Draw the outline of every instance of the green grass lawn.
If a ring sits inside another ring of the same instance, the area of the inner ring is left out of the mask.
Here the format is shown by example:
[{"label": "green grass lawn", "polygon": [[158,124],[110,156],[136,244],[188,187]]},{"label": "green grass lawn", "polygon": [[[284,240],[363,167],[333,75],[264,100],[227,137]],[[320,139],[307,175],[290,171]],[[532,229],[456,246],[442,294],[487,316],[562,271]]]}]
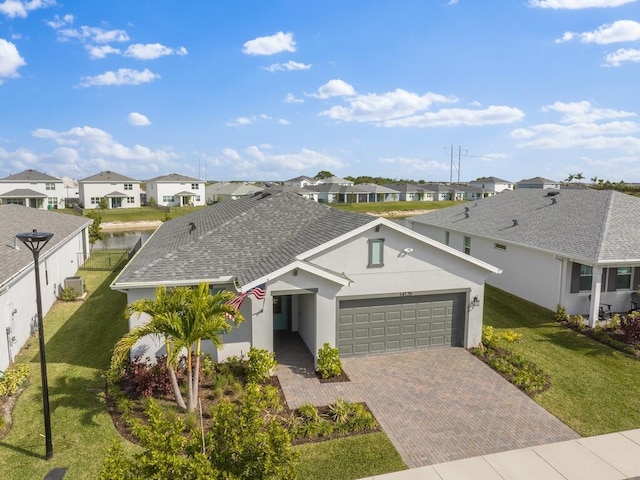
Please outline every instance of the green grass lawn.
[{"label": "green grass lawn", "polygon": [[514,345],[513,350],[524,355],[545,369],[551,376],[552,386],[549,390],[534,397],[537,402],[581,435],[588,436],[624,430],[640,428],[640,361],[634,359],[562,326],[555,322],[553,312],[525,301],[500,290],[487,286],[485,296],[484,322],[499,329],[512,328],[523,335],[522,342]]},{"label": "green grass lawn", "polygon": [[[148,207],[108,209],[100,209],[99,212],[101,214],[103,222],[125,222],[148,221],[163,221],[181,216],[203,208],[203,206],[195,207],[172,207],[170,212],[166,212],[155,208]],[[78,212],[72,209],[62,209],[55,211],[57,212],[72,215],[79,215]]]},{"label": "green grass lawn", "polygon": [[351,480],[406,469],[405,464],[386,434],[379,432],[339,439],[327,442],[306,444],[296,447],[300,454],[299,469],[299,480]]},{"label": "green grass lawn", "polygon": [[355,203],[346,204],[338,203],[328,203],[327,205],[338,209],[360,213],[387,213],[393,211],[428,210],[435,210],[444,208],[463,203],[460,201],[401,201],[397,202],[385,202]]},{"label": "green grass lawn", "polygon": [[118,435],[107,412],[104,400],[105,370],[109,365],[110,351],[115,342],[128,328],[122,314],[126,300],[122,293],[112,291],[108,286],[115,276],[109,272],[81,272],[90,295],[85,302],[57,302],[45,318],[45,331],[54,457],[48,461],[44,460],[44,432],[42,408],[42,396],[37,339],[32,338],[17,358],[18,362],[30,364],[31,369],[30,384],[21,395],[13,412],[14,423],[12,429],[0,442],[0,478],[11,480],[42,479],[52,468],[63,467],[69,468],[64,480],[97,478],[98,471],[112,439]]}]

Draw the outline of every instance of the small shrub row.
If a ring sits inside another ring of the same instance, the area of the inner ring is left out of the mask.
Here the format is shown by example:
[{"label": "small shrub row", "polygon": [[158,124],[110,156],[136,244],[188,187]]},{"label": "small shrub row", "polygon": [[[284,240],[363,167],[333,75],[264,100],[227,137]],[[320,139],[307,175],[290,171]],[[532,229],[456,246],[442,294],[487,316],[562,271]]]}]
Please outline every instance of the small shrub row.
[{"label": "small shrub row", "polygon": [[25,364],[16,364],[16,365],[6,370],[0,379],[0,396],[10,396],[16,393],[28,378],[30,373],[29,366]]},{"label": "small shrub row", "polygon": [[155,364],[151,364],[150,359],[137,356],[133,359],[125,364],[121,384],[124,390],[132,396],[138,398],[146,398],[152,396],[161,396],[166,395],[172,392],[172,388],[168,370],[166,356],[157,356]]},{"label": "small shrub row", "polygon": [[374,416],[369,412],[363,404],[347,402],[343,399],[339,399],[322,411],[308,403],[300,407],[285,420],[285,424],[293,439],[312,439],[318,437],[328,437],[336,435],[344,435],[350,433],[361,433],[376,430],[379,426]]},{"label": "small shrub row", "polygon": [[80,294],[75,288],[71,287],[66,287],[61,290],[59,297],[60,300],[65,301],[75,301],[80,295]]},{"label": "small shrub row", "polygon": [[640,342],[640,312],[635,311],[621,317],[619,327],[623,334],[626,342],[631,344]]},{"label": "small shrub row", "polygon": [[247,381],[255,383],[260,383],[270,378],[277,366],[277,362],[275,359],[275,353],[267,351],[266,349],[260,349],[253,347],[251,347],[248,354],[247,369],[246,368]]}]

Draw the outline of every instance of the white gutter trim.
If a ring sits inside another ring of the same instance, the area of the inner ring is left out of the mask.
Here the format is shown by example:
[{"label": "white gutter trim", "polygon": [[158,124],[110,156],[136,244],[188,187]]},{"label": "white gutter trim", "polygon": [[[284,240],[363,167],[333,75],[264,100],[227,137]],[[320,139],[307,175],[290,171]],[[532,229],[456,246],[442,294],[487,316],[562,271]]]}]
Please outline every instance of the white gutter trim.
[{"label": "white gutter trim", "polygon": [[189,286],[198,285],[201,283],[207,283],[211,285],[226,284],[233,283],[233,276],[225,276],[225,277],[202,279],[176,280],[158,281],[132,282],[126,282],[118,283],[114,282],[110,284],[110,288],[114,290],[123,291],[133,289],[139,289],[152,287],[165,286],[171,287],[174,286]]}]

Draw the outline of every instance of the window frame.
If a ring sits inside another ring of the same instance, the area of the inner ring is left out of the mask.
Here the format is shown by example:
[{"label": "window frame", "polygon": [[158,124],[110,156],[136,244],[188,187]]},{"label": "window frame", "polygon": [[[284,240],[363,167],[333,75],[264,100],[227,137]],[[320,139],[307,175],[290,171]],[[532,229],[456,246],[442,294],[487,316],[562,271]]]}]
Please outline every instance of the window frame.
[{"label": "window frame", "polygon": [[[592,287],[593,277],[593,267],[588,265],[580,264],[579,278],[578,283],[578,288],[580,292],[587,291],[591,291]],[[586,272],[587,268],[589,271],[588,273]],[[586,271],[583,273],[583,269]]]},{"label": "window frame", "polygon": [[373,239],[368,239],[368,261],[367,268],[382,268],[384,265],[384,238],[377,238]]},{"label": "window frame", "polygon": [[[620,266],[622,267],[617,267],[616,272],[615,283],[616,281],[615,287],[616,291],[621,290],[629,290],[633,287],[631,287],[633,272],[633,267],[629,266]],[[628,269],[628,273],[620,274],[621,269]],[[625,284],[621,286],[621,279],[626,279]]]},{"label": "window frame", "polygon": [[471,255],[471,237],[467,236],[464,236],[463,243],[463,252],[468,255]]}]

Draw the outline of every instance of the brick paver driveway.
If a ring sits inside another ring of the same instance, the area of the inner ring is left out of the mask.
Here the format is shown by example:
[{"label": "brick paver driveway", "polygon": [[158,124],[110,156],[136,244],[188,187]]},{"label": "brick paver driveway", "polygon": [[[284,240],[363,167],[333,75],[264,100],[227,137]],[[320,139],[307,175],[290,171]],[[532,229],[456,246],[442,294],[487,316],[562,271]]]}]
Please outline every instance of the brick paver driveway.
[{"label": "brick paver driveway", "polygon": [[313,373],[312,357],[297,338],[296,342],[287,339],[286,346],[276,340],[276,352],[279,364],[278,376],[290,408],[296,408],[306,402],[319,406],[331,403],[340,397],[350,401],[365,401],[409,467],[428,465],[520,448],[579,438],[577,434],[468,352],[461,348],[442,348],[364,357],[343,358],[343,366],[351,382],[320,384]]}]

